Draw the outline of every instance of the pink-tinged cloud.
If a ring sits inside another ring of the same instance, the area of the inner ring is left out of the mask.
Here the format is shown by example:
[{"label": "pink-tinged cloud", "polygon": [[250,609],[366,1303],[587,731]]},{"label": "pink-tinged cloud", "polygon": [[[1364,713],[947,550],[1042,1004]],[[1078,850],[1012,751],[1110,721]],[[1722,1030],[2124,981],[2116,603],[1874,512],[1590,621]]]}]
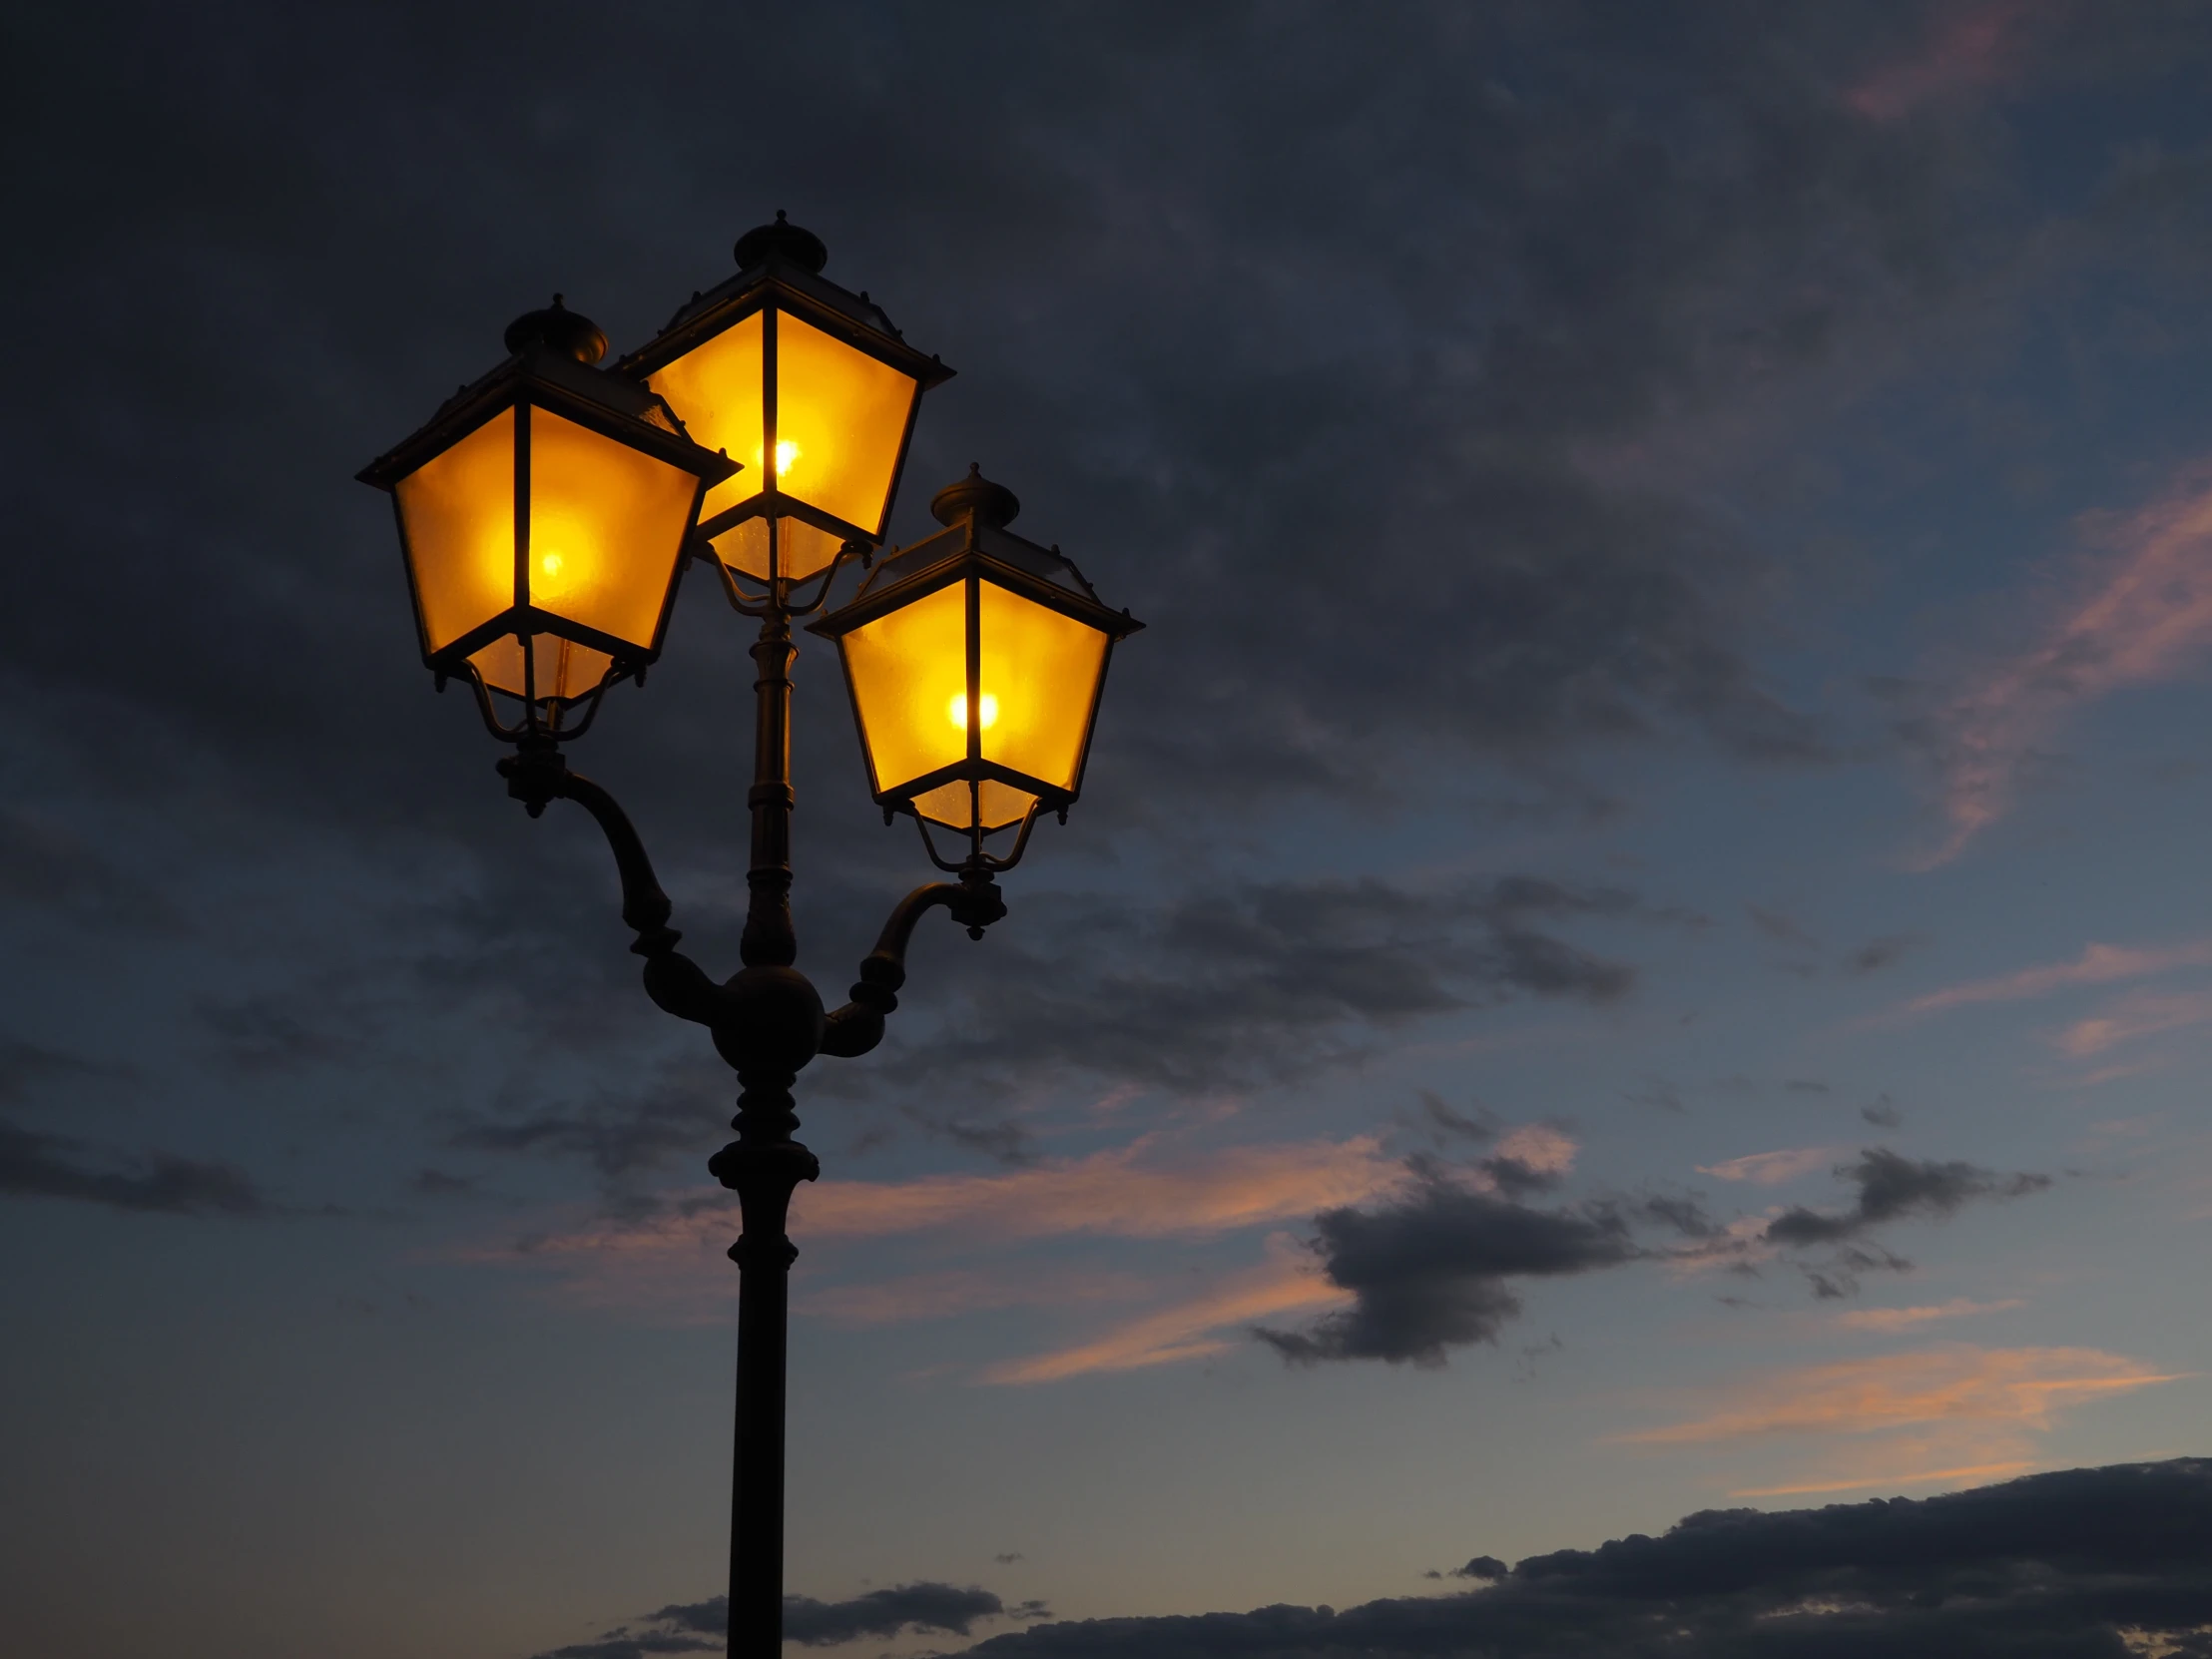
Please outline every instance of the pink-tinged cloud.
[{"label": "pink-tinged cloud", "polygon": [[1834,1164],[1839,1156],[1839,1149],[1831,1147],[1809,1147],[1752,1154],[1720,1162],[1711,1166],[1696,1166],[1698,1172],[1731,1182],[1747,1182],[1759,1185],[1780,1185]]},{"label": "pink-tinged cloud", "polygon": [[1930,104],[1944,101],[2008,80],[2016,73],[2021,57],[2022,26],[2036,10],[2020,0],[1992,0],[1981,4],[1940,8],[1933,35],[1918,50],[1883,65],[1843,95],[1846,105],[1867,119],[1884,123],[1899,120]]},{"label": "pink-tinged cloud", "polygon": [[2200,462],[2166,496],[2133,513],[2096,519],[2089,529],[2110,551],[2085,574],[2035,646],[1987,671],[1932,718],[1941,772],[1942,807],[1950,826],[1945,841],[1919,864],[1929,868],[1956,856],[1973,837],[2009,811],[2021,770],[2072,710],[2119,690],[2174,679],[2200,665],[2212,640],[2212,466]]},{"label": "pink-tinged cloud", "polygon": [[[1360,1202],[1404,1180],[1404,1170],[1371,1137],[1236,1147],[1178,1158],[1169,1144],[1154,1136],[1090,1156],[996,1174],[932,1176],[904,1182],[825,1182],[799,1189],[791,1231],[806,1244],[935,1232],[984,1242],[1086,1235],[1138,1239],[1193,1239],[1310,1218],[1321,1210]],[[640,1219],[601,1218],[547,1230],[522,1244],[463,1249],[459,1259],[555,1269],[572,1301],[672,1318],[723,1318],[737,1278],[723,1254],[739,1228],[734,1197],[690,1198]],[[893,1314],[897,1294],[854,1289],[817,1295],[801,1284],[797,1306],[834,1318],[872,1321]],[[955,1313],[1013,1293],[1006,1281],[945,1279],[911,1287],[914,1302]],[[1531,1143],[1534,1155],[1557,1157],[1555,1145]]]},{"label": "pink-tinged cloud", "polygon": [[1745,1380],[1724,1389],[1717,1404],[1684,1421],[1619,1437],[1644,1444],[1706,1447],[1723,1443],[1812,1442],[1812,1466],[1734,1490],[1737,1496],[1764,1496],[1924,1485],[1960,1485],[2022,1472],[2036,1465],[2037,1441],[2066,1409],[2192,1376],[2158,1371],[2138,1361],[2092,1350],[2056,1348],[1993,1349],[1956,1345],[1927,1351],[1793,1370]]},{"label": "pink-tinged cloud", "polygon": [[1575,1138],[1552,1126],[1538,1123],[1519,1126],[1500,1136],[1493,1151],[1497,1157],[1510,1160],[1539,1173],[1563,1175],[1570,1171],[1580,1148]]},{"label": "pink-tinged cloud", "polygon": [[2016,1299],[1982,1303],[1958,1297],[1944,1304],[1891,1309],[1872,1309],[1854,1310],[1836,1316],[1834,1323],[1846,1330],[1892,1333],[1915,1329],[1937,1322],[1983,1314],[2015,1310],[2024,1306],[2024,1302]]},{"label": "pink-tinged cloud", "polygon": [[802,1188],[794,1204],[794,1230],[819,1238],[857,1239],[939,1229],[1017,1238],[1084,1234],[1143,1239],[1204,1237],[1311,1216],[1321,1210],[1358,1202],[1403,1180],[1402,1167],[1382,1153],[1380,1140],[1371,1136],[1347,1140],[1248,1146],[1177,1158],[1153,1136],[1120,1148],[1003,1173],[930,1176],[903,1182],[826,1182]]},{"label": "pink-tinged cloud", "polygon": [[2057,1047],[2079,1059],[2098,1054],[2118,1045],[2165,1032],[2212,1021],[2212,992],[2159,993],[2140,991],[2120,997],[2099,1014],[2071,1023],[2055,1036]]},{"label": "pink-tinged cloud", "polygon": [[2072,961],[2036,966],[2009,974],[1959,984],[1923,995],[1905,1004],[1899,1012],[1908,1015],[1926,1014],[1964,1005],[2029,999],[2074,986],[2108,983],[2192,967],[2212,965],[2212,938],[2201,938],[2161,947],[2130,947],[2091,943]]},{"label": "pink-tinged cloud", "polygon": [[1002,1384],[1029,1384],[1060,1381],[1090,1373],[1126,1371],[1211,1357],[1235,1347],[1243,1328],[1260,1319],[1345,1302],[1350,1295],[1322,1278],[1317,1260],[1283,1235],[1271,1240],[1271,1260],[1266,1266],[1224,1281],[1202,1295],[1125,1324],[1087,1342],[1035,1356],[996,1364],[980,1375],[983,1382]]},{"label": "pink-tinged cloud", "polygon": [[1959,1344],[1930,1351],[1838,1363],[1774,1374],[1733,1386],[1722,1403],[1694,1419],[1618,1436],[1626,1442],[1654,1444],[1708,1443],[1785,1434],[1854,1434],[1932,1424],[1977,1423],[2040,1431],[2050,1428],[2054,1413],[2069,1406],[2183,1379],[2188,1373],[2161,1373],[2139,1361],[2091,1350],[2059,1348],[1987,1349]]},{"label": "pink-tinged cloud", "polygon": [[1936,1469],[1910,1469],[1870,1476],[1861,1475],[1832,1479],[1809,1479],[1780,1484],[1732,1489],[1731,1495],[1745,1497],[1783,1496],[1878,1488],[1887,1489],[1932,1484],[1957,1485],[1987,1483],[2027,1472],[2038,1466],[2033,1459],[2016,1459]]}]

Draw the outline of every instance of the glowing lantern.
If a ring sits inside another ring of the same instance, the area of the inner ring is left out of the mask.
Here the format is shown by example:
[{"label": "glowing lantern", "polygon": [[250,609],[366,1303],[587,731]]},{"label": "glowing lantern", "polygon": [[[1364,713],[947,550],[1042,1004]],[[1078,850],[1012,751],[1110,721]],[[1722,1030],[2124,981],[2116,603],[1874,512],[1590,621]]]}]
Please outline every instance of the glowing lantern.
[{"label": "glowing lantern", "polygon": [[953,371],[906,345],[880,308],[821,276],[828,253],[820,240],[777,215],[777,223],[749,232],[735,247],[739,275],[681,308],[659,336],[617,364],[665,398],[701,443],[726,450],[749,470],[709,491],[700,526],[726,568],[761,583],[804,581],[828,568],[846,541],[881,542],[921,393]]},{"label": "glowing lantern", "polygon": [[945,530],[881,562],[849,603],[809,629],[837,643],[877,804],[971,835],[979,852],[983,834],[1030,823],[1040,808],[1064,813],[1078,796],[1111,647],[1143,625],[1102,605],[1070,560],[1004,529],[1019,509],[1014,495],[972,469],[968,478],[938,493],[930,508]]},{"label": "glowing lantern", "polygon": [[[392,493],[425,661],[441,677],[466,678],[478,691],[495,731],[556,733],[615,680],[642,672],[659,654],[683,556],[706,490],[737,472],[737,464],[692,442],[662,400],[632,380],[592,366],[606,350],[602,333],[556,298],[552,308],[526,314],[506,330],[510,358],[446,402],[427,425],[359,473],[360,480]],[[514,729],[497,719],[493,693],[521,711]]]}]

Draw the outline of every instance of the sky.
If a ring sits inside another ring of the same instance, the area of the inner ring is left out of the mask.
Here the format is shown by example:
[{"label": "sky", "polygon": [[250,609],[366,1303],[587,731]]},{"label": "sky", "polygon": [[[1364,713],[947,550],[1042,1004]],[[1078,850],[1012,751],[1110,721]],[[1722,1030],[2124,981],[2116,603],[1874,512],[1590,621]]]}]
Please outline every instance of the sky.
[{"label": "sky", "polygon": [[[735,1209],[708,1174],[735,1092],[707,1042],[640,994],[605,845],[581,812],[521,813],[474,713],[420,668],[388,505],[352,475],[500,357],[504,324],[559,291],[627,351],[730,271],[733,240],[783,209],[954,378],[926,396],[890,535],[919,539],[930,493],[977,461],[1144,631],[1117,652],[1083,799],[1003,882],[1010,912],[979,944],[929,917],[883,1046],[804,1073],[798,1107],[825,1173],[795,1201],[787,1634],[827,1653],[1056,1659],[1273,1654],[2212,1655],[2211,1242],[2212,858],[2212,6],[2165,2],[1058,5],[110,5],[7,11],[7,571],[0,735],[0,1596],[12,1650],[60,1659],[552,1659],[717,1651],[728,1510]],[[700,960],[731,972],[743,913],[750,637],[707,583],[688,583],[650,685],[618,690],[571,758],[631,811]],[[874,813],[833,660],[804,638],[795,718],[800,961],[836,1002],[893,900],[931,874],[911,830]]]}]

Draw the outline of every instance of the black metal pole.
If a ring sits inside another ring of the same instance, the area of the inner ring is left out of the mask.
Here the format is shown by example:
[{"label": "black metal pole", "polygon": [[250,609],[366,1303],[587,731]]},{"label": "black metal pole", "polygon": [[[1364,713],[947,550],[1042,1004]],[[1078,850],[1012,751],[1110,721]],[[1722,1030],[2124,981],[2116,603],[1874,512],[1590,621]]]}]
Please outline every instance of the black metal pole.
[{"label": "black metal pole", "polygon": [[712,1173],[740,1196],[743,1235],[730,1252],[741,1272],[729,1603],[730,1659],[780,1659],[782,1628],[789,1269],[797,1254],[786,1233],[789,1203],[798,1183],[820,1174],[816,1157],[796,1140],[793,1083],[821,1046],[824,1016],[819,994],[792,966],[798,952],[789,901],[791,883],[790,671],[796,655],[788,613],[778,592],[752,652],[756,663],[756,772],[749,798],[753,826],[749,912],[741,946],[745,969],[730,982],[732,1012],[716,1026],[716,1043],[738,1072],[741,1090],[734,1126],[740,1136],[710,1163]]}]

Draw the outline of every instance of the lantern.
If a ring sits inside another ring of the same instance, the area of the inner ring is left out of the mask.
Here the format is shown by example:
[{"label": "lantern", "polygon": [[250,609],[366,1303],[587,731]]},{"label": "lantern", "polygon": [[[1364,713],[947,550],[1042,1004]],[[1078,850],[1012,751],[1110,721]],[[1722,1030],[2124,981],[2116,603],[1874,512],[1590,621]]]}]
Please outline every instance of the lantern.
[{"label": "lantern", "polygon": [[1004,529],[1019,509],[1011,491],[971,473],[933,498],[931,512],[947,529],[879,563],[851,601],[809,629],[837,643],[877,805],[968,834],[979,857],[984,834],[1018,826],[1025,830],[1040,808],[1064,814],[1079,792],[1111,646],[1143,625],[1102,605],[1070,560]]},{"label": "lantern", "polygon": [[700,525],[726,570],[768,585],[803,581],[828,569],[847,540],[876,545],[882,538],[922,390],[952,375],[942,363],[907,346],[880,307],[821,276],[828,253],[821,241],[778,215],[776,224],[751,231],[735,245],[739,275],[681,308],[659,336],[617,364],[665,398],[700,443],[724,450],[749,470],[710,489]]},{"label": "lantern", "polygon": [[[602,333],[556,298],[553,307],[520,317],[506,332],[510,358],[446,402],[427,425],[359,473],[360,480],[392,493],[426,665],[474,685],[493,729],[504,736],[579,731],[606,686],[642,672],[659,654],[683,556],[706,490],[739,470],[735,463],[694,443],[662,400],[633,380],[593,366],[606,349]],[[521,710],[516,726],[499,720],[493,694]]]}]

